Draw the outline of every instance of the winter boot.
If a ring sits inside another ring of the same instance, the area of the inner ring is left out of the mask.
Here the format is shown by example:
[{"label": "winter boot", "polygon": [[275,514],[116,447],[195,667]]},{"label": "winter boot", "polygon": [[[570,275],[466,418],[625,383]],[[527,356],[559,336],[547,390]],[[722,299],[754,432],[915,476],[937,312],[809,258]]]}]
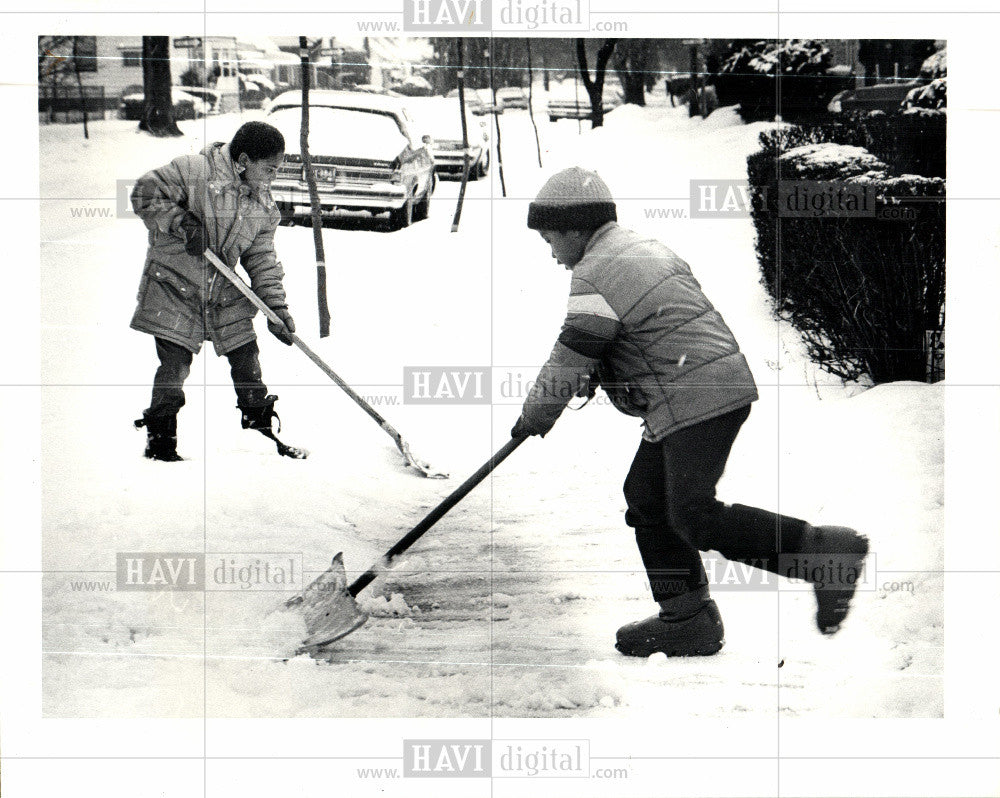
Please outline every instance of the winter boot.
[{"label": "winter boot", "polygon": [[277,395],[269,394],[265,397],[263,405],[251,407],[238,406],[241,412],[241,423],[243,429],[272,431],[272,419],[278,418],[278,429],[280,433],[280,419],[274,409],[274,403],[279,399]]},{"label": "winter boot", "polygon": [[280,418],[274,409],[274,403],[278,400],[278,395],[268,394],[265,398],[265,404],[251,407],[238,406],[241,412],[241,423],[243,428],[257,431],[274,442],[280,455],[294,459],[305,459],[308,455],[308,451],[297,447],[287,445],[278,439],[272,427],[272,419],[278,419],[277,433],[281,430]]},{"label": "winter boot", "polygon": [[710,598],[708,587],[703,587],[698,590],[660,602],[660,612],[642,621],[634,622],[621,627],[617,633],[616,649],[625,655],[643,657],[659,652],[672,656],[713,655],[724,646],[724,628],[717,604]]},{"label": "winter boot", "polygon": [[176,434],[177,426],[177,419],[176,414],[151,416],[144,414],[142,418],[135,421],[134,425],[137,430],[145,426],[147,433],[147,441],[144,456],[149,459],[168,462],[175,462],[184,460],[176,451],[177,438]]},{"label": "winter boot", "polygon": [[795,568],[786,568],[788,577],[803,578],[813,583],[817,604],[816,623],[821,633],[831,635],[836,633],[849,612],[851,600],[855,592],[858,580],[863,578],[864,561],[869,549],[868,539],[853,529],[847,527],[806,525],[799,548],[803,557],[793,559]]}]

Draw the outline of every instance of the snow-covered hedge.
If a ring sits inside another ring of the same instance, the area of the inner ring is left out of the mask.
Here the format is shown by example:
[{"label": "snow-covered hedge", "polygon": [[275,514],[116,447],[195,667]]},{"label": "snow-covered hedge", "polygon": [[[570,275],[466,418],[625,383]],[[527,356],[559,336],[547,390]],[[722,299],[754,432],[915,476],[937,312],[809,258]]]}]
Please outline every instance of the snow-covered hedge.
[{"label": "snow-covered hedge", "polygon": [[920,77],[925,80],[931,81],[947,76],[947,49],[942,49],[928,57],[923,63],[920,70]]},{"label": "snow-covered hedge", "polygon": [[730,53],[723,63],[715,80],[720,105],[739,105],[741,117],[746,121],[771,120],[779,113],[783,119],[797,119],[823,112],[834,94],[845,87],[842,80],[827,73],[831,65],[831,52],[822,42],[811,40],[734,41]]},{"label": "snow-covered hedge", "polygon": [[943,77],[934,80],[926,86],[920,86],[909,91],[903,103],[903,108],[907,111],[919,109],[946,110],[946,89],[947,79]]},{"label": "snow-covered hedge", "polygon": [[888,165],[893,174],[917,174],[932,177],[944,177],[946,165],[946,114],[942,111],[928,109],[918,110],[887,114],[880,112],[856,112],[849,114],[835,114],[793,126],[789,125],[767,134],[768,142],[765,146],[787,151],[803,144],[828,142],[861,147]]},{"label": "snow-covered hedge", "polygon": [[[778,314],[792,322],[803,335],[813,358],[826,370],[849,380],[867,373],[875,383],[926,378],[926,332],[943,329],[945,258],[945,184],[943,178],[893,174],[889,165],[861,147],[830,142],[797,142],[796,128],[786,128],[761,135],[762,150],[748,158],[748,173],[753,199],[752,215],[757,234],[756,248],[764,285],[774,299]],[[803,180],[836,181],[831,188],[866,188],[877,216],[835,214],[789,215],[786,207],[779,213],[779,204]]]}]

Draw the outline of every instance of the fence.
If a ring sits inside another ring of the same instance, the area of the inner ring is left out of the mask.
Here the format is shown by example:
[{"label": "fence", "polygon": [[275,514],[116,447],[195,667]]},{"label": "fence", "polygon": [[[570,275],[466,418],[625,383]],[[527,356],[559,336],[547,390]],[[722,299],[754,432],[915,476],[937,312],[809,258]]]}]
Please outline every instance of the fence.
[{"label": "fence", "polygon": [[39,120],[44,123],[67,122],[78,122],[82,120],[84,107],[86,108],[88,119],[105,119],[107,110],[116,110],[118,103],[118,97],[105,97],[104,86],[83,86],[82,96],[78,85],[66,85],[39,86]]}]

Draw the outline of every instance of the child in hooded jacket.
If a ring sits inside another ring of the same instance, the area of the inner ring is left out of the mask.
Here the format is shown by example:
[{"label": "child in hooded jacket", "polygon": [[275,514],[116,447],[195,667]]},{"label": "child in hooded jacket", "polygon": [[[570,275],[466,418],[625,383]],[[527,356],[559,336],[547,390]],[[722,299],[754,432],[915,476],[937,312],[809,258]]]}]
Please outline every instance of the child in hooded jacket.
[{"label": "child in hooded jacket", "polygon": [[282,283],[284,274],[274,248],[274,235],[281,217],[268,189],[283,159],[285,145],[281,133],[271,125],[255,121],[244,124],[229,143],[214,143],[195,155],[184,155],[140,177],[131,194],[132,207],[148,228],[148,249],[131,328],[153,335],[160,364],[154,376],[151,403],[134,425],[147,428],[146,458],[177,462],[177,414],[185,403],[183,385],[190,372],[192,358],[209,339],[218,355],[228,357],[243,428],[271,431],[276,396],[269,394],[262,375],[253,323],[257,308],[205,259],[203,253],[209,248],[231,267],[240,264],[249,276],[252,289],[283,321],[284,327],[268,322],[268,329],[285,344],[293,343],[287,333],[296,331]]}]

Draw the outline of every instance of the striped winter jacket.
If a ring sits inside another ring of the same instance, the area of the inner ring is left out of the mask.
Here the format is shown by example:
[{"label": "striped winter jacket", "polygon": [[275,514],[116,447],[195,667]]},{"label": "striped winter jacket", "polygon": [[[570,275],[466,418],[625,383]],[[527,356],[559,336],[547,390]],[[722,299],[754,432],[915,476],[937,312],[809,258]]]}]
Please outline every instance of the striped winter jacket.
[{"label": "striped winter jacket", "polygon": [[547,430],[593,374],[620,411],[644,419],[644,438],[656,442],[672,432],[747,405],[759,398],[751,372],[729,328],[702,292],[688,265],[661,243],[609,222],[595,231],[573,273],[567,316],[553,350],[530,392],[522,410],[533,427]]},{"label": "striped winter jacket", "polygon": [[281,216],[268,191],[254,192],[237,174],[227,144],[217,143],[206,147],[200,154],[182,156],[140,177],[131,195],[132,207],[148,228],[148,249],[131,328],[171,341],[197,353],[205,340],[210,339],[221,356],[256,338],[252,321],[258,309],[204,258],[187,254],[179,222],[187,210],[205,223],[208,247],[233,269],[239,262],[250,277],[252,288],[272,310],[288,306],[283,285],[284,273],[274,251],[274,235]]}]

